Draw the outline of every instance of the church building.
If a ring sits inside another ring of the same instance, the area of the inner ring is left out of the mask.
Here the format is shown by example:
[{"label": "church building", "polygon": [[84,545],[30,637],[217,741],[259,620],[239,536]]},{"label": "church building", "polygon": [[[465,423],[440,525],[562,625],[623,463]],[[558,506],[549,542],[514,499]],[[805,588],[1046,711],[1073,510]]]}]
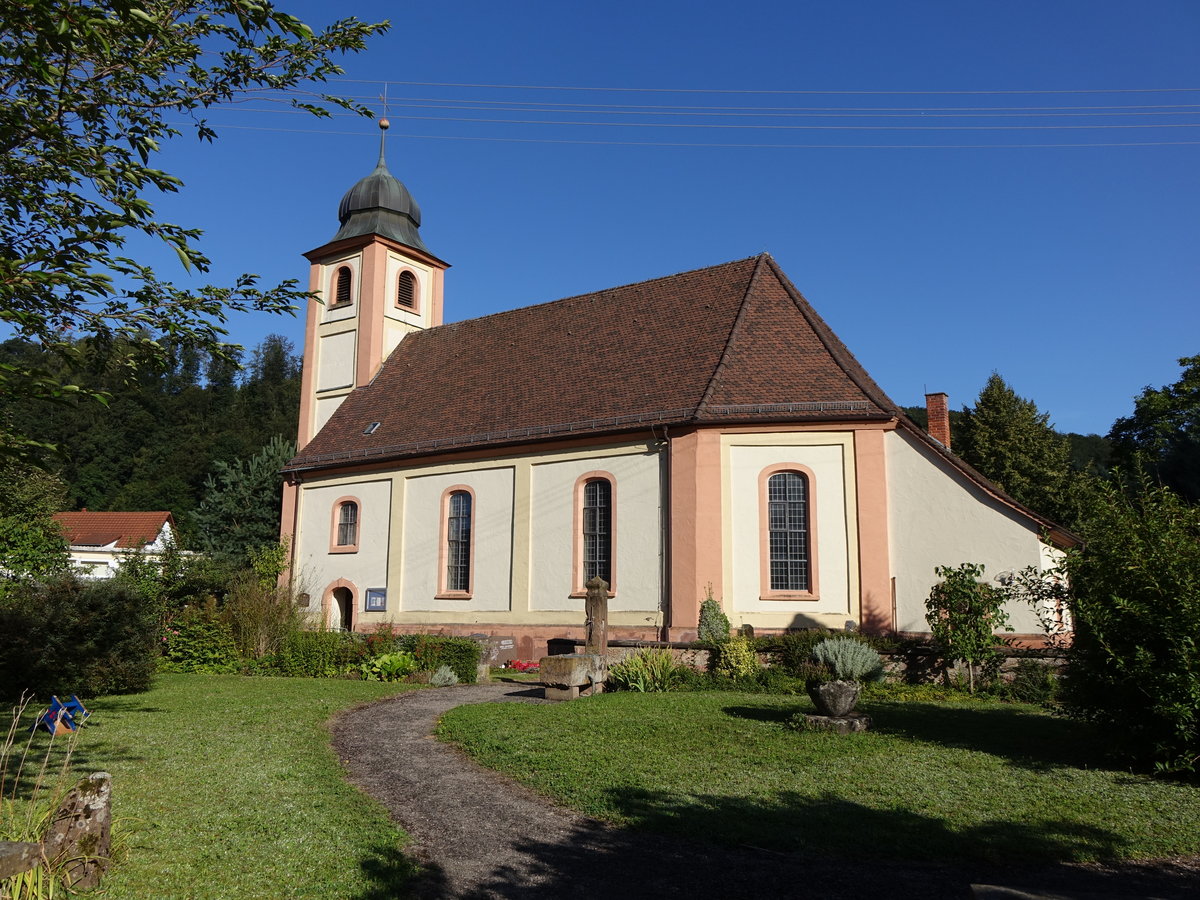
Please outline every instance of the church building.
[{"label": "church building", "polygon": [[[932,436],[905,417],[767,254],[443,325],[445,263],[419,236],[420,210],[405,186],[389,172],[381,150],[378,166],[344,195],[338,211],[340,230],[311,253],[310,289],[321,298],[307,309],[298,454],[286,467],[283,525],[311,614],[327,625],[367,632],[386,622],[398,630],[513,636],[521,656],[542,656],[547,638],[582,636],[585,583],[597,574],[609,584],[609,634],[615,638],[680,641],[695,638],[700,601],[714,596],[732,621],[765,632],[818,625],[883,632],[926,632],[924,604],[939,565],[984,563],[989,577],[1031,565],[1046,567],[1073,536],[1000,491],[950,452],[945,395],[930,395]],[[1040,631],[1032,610],[1011,609],[1016,633]]]}]

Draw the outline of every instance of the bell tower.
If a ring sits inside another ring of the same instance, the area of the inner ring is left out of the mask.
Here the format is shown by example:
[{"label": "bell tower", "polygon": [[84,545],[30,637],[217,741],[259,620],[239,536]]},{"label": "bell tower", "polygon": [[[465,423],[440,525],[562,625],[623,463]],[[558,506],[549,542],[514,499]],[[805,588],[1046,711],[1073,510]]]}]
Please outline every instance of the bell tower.
[{"label": "bell tower", "polygon": [[421,220],[419,207],[405,186],[388,171],[385,158],[385,141],[388,119],[379,121],[381,131],[379,160],[374,170],[351,187],[339,204],[340,229],[329,242],[305,254],[311,265],[309,288],[319,299],[310,301],[307,309],[298,436],[300,450],[316,435],[353,388],[366,384],[373,378],[388,355],[407,334],[442,324],[444,274],[449,265],[429,252],[418,232]]}]

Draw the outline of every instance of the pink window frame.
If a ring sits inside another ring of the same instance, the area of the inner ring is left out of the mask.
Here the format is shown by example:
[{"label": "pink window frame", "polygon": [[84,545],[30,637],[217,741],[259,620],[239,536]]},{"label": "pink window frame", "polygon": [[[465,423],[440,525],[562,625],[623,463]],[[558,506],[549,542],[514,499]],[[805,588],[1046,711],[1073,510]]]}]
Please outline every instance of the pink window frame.
[{"label": "pink window frame", "polygon": [[[422,285],[421,280],[416,271],[408,267],[402,267],[397,273],[395,282],[396,292],[394,303],[394,308],[413,314],[421,314],[421,289]],[[414,284],[414,305],[410,307],[402,305],[399,301],[399,284],[401,276],[406,272],[412,276]]]},{"label": "pink window frame", "polygon": [[[339,498],[333,503],[331,515],[331,525],[329,553],[357,553],[360,547],[363,522],[363,505],[358,497],[350,496],[344,496]],[[357,507],[357,521],[355,535],[355,542],[351,545],[341,545],[337,543],[338,539],[341,509],[346,503],[354,503]]]},{"label": "pink window frame", "polygon": [[618,583],[617,558],[617,484],[615,476],[608,472],[598,470],[585,473],[576,480],[573,493],[573,522],[572,526],[573,542],[572,586],[571,598],[585,598],[584,567],[583,512],[585,486],[589,482],[599,480],[608,481],[610,488],[610,564],[608,597],[615,597]]},{"label": "pink window frame", "polygon": [[[476,494],[470,486],[462,484],[447,487],[442,494],[440,504],[440,517],[437,592],[434,599],[471,599],[474,593],[475,565],[475,547],[477,515]],[[468,587],[466,591],[449,590],[447,586],[448,545],[449,535],[448,529],[450,497],[459,491],[468,494],[471,501],[470,536],[468,555]]]},{"label": "pink window frame", "polygon": [[[812,470],[800,463],[788,462],[773,465],[763,470],[759,475],[759,545],[760,567],[760,599],[775,601],[819,601],[816,504],[816,481]],[[768,485],[771,477],[782,472],[795,472],[805,476],[807,483],[806,497],[808,534],[809,591],[780,591],[770,589],[770,566],[769,490]]]}]

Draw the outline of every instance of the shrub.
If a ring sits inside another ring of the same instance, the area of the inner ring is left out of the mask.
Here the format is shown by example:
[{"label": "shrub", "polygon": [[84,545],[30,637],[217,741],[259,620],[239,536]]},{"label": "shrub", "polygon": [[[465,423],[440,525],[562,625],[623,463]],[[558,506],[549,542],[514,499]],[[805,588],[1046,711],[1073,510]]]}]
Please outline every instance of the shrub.
[{"label": "shrub", "polygon": [[742,636],[738,636],[729,639],[713,649],[711,671],[718,676],[735,679],[749,678],[755,675],[761,667],[752,640]]},{"label": "shrub", "polygon": [[242,572],[234,578],[225,597],[224,614],[238,651],[246,659],[256,659],[278,653],[288,637],[300,629],[301,616],[289,587],[280,585],[251,572]]},{"label": "shrub", "polygon": [[417,671],[417,662],[413,654],[401,651],[396,651],[378,656],[370,657],[361,663],[359,668],[364,680],[381,681],[387,682],[398,681]]},{"label": "shrub", "polygon": [[1200,583],[1200,507],[1189,505],[1168,489],[1150,486],[1143,478],[1138,496],[1130,499],[1111,483],[1097,486],[1085,503],[1079,529],[1085,541],[1083,549],[1069,553],[1064,564],[1071,587],[1076,631],[1064,684],[1064,699],[1069,713],[1099,723],[1128,760],[1153,764],[1163,772],[1200,775]]},{"label": "shrub", "polygon": [[771,656],[773,664],[793,676],[804,677],[801,672],[811,661],[813,648],[821,641],[828,637],[829,633],[823,629],[807,629],[807,630],[788,632],[773,638],[765,648]]},{"label": "shrub", "polygon": [[836,680],[857,681],[877,681],[883,678],[883,663],[879,653],[864,643],[848,637],[836,637],[823,640],[813,648],[812,657],[813,661],[828,666]]},{"label": "shrub", "polygon": [[299,631],[288,637],[269,671],[283,676],[338,677],[356,669],[367,656],[366,643],[349,633],[326,631]]},{"label": "shrub", "polygon": [[439,687],[453,686],[459,682],[458,676],[450,666],[442,664],[432,676],[430,680],[431,685]]},{"label": "shrub", "polygon": [[609,668],[607,685],[614,690],[645,692],[664,692],[670,690],[678,680],[680,667],[669,650],[662,648],[642,648],[634,654],[615,664]]},{"label": "shrub", "polygon": [[419,634],[397,636],[395,643],[398,649],[412,653],[416,659],[418,671],[434,672],[443,665],[449,666],[458,677],[461,683],[474,683],[477,679],[477,669],[480,658],[480,646],[469,638],[441,635]]},{"label": "shrub", "polygon": [[998,692],[1003,698],[1019,702],[1035,704],[1045,704],[1054,701],[1058,691],[1058,679],[1053,667],[1034,659],[1024,658],[1018,660],[1011,682],[1005,683],[1001,682],[1002,687]]},{"label": "shrub", "polygon": [[26,692],[43,699],[52,694],[88,696],[148,691],[156,667],[160,638],[154,613],[132,587],[107,581],[83,582],[67,577],[44,584],[18,583],[11,585],[0,602],[0,697],[16,699]]},{"label": "shrub", "polygon": [[947,658],[961,660],[967,663],[970,691],[975,691],[976,666],[993,662],[997,657],[996,649],[1002,642],[995,633],[997,629],[1007,628],[1008,615],[1002,608],[1006,598],[999,588],[978,580],[984,573],[984,565],[964,563],[956,568],[941,566],[935,568],[935,573],[943,580],[933,587],[926,602],[928,623],[934,638]]},{"label": "shrub", "polygon": [[698,642],[710,645],[716,645],[728,640],[731,628],[731,624],[729,619],[713,596],[711,584],[706,589],[706,596],[700,605],[698,632]]},{"label": "shrub", "polygon": [[218,674],[238,671],[240,661],[231,629],[218,611],[214,599],[201,607],[187,607],[167,623],[161,668],[166,671],[203,674]]}]

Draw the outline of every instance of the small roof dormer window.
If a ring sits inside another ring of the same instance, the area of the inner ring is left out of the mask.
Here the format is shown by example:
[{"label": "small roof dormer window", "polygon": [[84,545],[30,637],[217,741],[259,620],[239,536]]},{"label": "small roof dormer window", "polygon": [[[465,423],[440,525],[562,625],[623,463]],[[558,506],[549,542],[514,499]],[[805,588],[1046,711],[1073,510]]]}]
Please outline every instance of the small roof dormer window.
[{"label": "small roof dormer window", "polygon": [[382,423],[378,422],[379,421],[370,423],[364,430],[363,433],[365,435],[371,435],[375,433]]}]

